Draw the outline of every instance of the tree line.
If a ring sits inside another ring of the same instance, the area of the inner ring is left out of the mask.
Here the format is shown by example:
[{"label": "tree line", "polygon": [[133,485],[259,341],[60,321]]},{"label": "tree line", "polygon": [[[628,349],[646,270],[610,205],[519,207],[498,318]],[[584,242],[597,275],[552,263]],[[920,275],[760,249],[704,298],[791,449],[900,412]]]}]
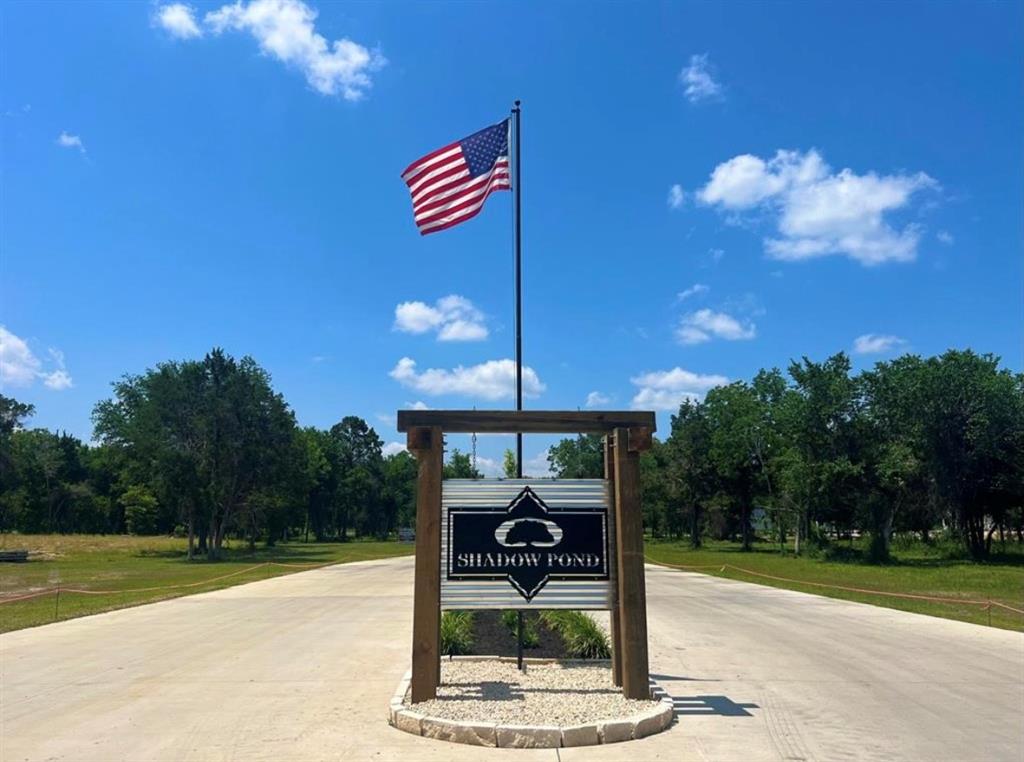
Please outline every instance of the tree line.
[{"label": "tree line", "polygon": [[[926,542],[936,529],[947,529],[974,559],[988,557],[995,533],[1013,532],[1024,543],[1024,376],[999,368],[999,358],[967,351],[950,351],[938,357],[925,358],[908,354],[853,375],[849,358],[843,352],[818,363],[805,358],[790,364],[785,375],[779,369],[761,370],[753,379],[711,389],[703,400],[685,400],[672,418],[669,434],[640,458],[645,527],[656,536],[687,537],[696,548],[705,536],[736,539],[750,550],[757,529],[772,533],[781,545],[792,537],[796,549],[838,534],[862,533],[870,537],[870,557],[881,562],[889,558],[893,532],[917,532]],[[595,477],[603,473],[601,439],[593,436],[564,440],[550,450],[552,469],[558,476]]]},{"label": "tree line", "polygon": [[93,411],[95,447],[68,434],[21,427],[34,409],[7,397],[0,398],[0,530],[28,532],[179,533],[188,537],[189,553],[219,557],[226,537],[273,542],[298,535],[321,541],[364,536],[387,537],[398,524],[408,524],[414,512],[415,461],[406,451],[383,457],[381,437],[361,418],[348,415],[329,428],[300,427],[281,395],[273,390],[268,374],[249,357],[237,360],[216,348],[199,361],[165,362],[141,375],[129,375],[114,384],[112,398],[98,402]]},{"label": "tree line", "polygon": [[[925,539],[937,529],[947,528],[976,559],[988,556],[995,532],[1012,532],[1024,543],[1024,376],[999,367],[998,357],[952,350],[932,359],[908,354],[854,375],[848,356],[840,353],[822,362],[800,361],[710,391],[703,400],[685,400],[671,419],[670,431],[640,458],[645,528],[656,537],[687,538],[696,547],[705,537],[737,539],[748,550],[757,536],[793,544],[797,552],[830,536],[858,532],[870,536],[871,556],[888,559],[893,532],[917,532]],[[65,433],[23,428],[33,407],[0,395],[0,532],[178,533],[188,538],[189,554],[217,558],[227,537],[255,542],[299,538],[321,541],[387,536],[414,523],[416,460],[404,451],[384,457],[381,438],[362,418],[348,415],[329,428],[303,427],[253,358],[235,359],[216,348],[201,360],[163,363],[142,374],[126,376],[113,385],[113,396],[95,405],[93,445]],[[604,447],[599,436],[564,439],[548,451],[552,472],[561,477],[601,477]],[[468,453],[447,452],[445,478],[480,477]],[[506,475],[515,474],[515,458],[507,451],[503,464]]]}]

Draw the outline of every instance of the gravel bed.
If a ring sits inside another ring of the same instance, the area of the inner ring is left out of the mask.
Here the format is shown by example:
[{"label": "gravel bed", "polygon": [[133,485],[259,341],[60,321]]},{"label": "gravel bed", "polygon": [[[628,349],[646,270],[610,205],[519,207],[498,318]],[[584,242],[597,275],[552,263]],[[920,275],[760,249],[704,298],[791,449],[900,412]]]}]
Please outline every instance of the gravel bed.
[{"label": "gravel bed", "polygon": [[[514,663],[491,660],[443,660],[441,664],[441,682],[436,699],[412,705],[416,712],[449,720],[491,722],[522,725],[569,726],[608,720],[624,719],[657,706],[657,701],[626,699],[613,684],[610,666],[569,663],[529,664],[525,673],[519,672]],[[408,694],[403,705],[410,706]]]}]

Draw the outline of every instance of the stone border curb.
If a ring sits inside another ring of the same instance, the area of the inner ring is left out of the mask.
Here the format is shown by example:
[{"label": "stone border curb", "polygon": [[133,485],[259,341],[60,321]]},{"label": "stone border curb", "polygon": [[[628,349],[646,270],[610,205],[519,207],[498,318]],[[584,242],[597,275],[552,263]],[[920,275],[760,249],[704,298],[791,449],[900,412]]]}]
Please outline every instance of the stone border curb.
[{"label": "stone border curb", "polygon": [[[457,721],[424,715],[404,705],[411,678],[411,670],[406,672],[390,701],[388,719],[391,726],[410,734],[457,743],[500,748],[550,748],[582,746],[615,743],[642,738],[665,730],[672,724],[674,713],[672,698],[651,679],[651,696],[658,701],[658,705],[642,713],[619,719],[608,719],[582,725],[564,726],[501,725],[494,723]],[[552,663],[558,659],[525,659],[533,664]],[[487,657],[465,657],[474,660],[487,660]]]}]

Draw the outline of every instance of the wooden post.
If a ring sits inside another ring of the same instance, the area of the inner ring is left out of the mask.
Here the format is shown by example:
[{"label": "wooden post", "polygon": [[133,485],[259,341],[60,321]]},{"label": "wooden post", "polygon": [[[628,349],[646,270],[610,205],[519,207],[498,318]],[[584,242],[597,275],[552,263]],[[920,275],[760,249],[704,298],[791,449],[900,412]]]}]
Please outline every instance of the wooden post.
[{"label": "wooden post", "polygon": [[631,699],[646,699],[650,697],[643,545],[643,529],[640,499],[639,466],[639,452],[650,444],[650,429],[615,428],[613,449],[618,577],[618,605],[620,636],[622,643],[621,672],[624,696]]},{"label": "wooden post", "polygon": [[618,576],[616,513],[616,496],[614,472],[614,448],[611,434],[604,436],[604,470],[605,478],[608,483],[609,497],[609,506],[612,513],[610,519],[612,524],[610,533],[613,541],[610,551],[612,555],[610,561],[612,568],[612,605],[610,615],[610,624],[612,647],[612,667],[613,685],[622,686],[621,665],[621,658],[622,646],[618,601]]},{"label": "wooden post", "polygon": [[413,703],[435,699],[439,682],[440,648],[440,599],[441,495],[443,444],[441,427],[415,427],[408,431],[408,448],[418,458],[413,637],[412,657],[411,698]]}]

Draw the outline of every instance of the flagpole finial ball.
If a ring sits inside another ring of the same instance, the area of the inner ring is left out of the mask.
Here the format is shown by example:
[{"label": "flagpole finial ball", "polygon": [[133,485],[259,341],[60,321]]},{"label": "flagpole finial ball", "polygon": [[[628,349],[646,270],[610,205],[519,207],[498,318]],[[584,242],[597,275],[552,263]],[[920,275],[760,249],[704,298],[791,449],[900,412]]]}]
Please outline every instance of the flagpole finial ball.
[{"label": "flagpole finial ball", "polygon": [[514,105],[517,109],[520,107],[521,101],[517,99],[514,101]]}]

